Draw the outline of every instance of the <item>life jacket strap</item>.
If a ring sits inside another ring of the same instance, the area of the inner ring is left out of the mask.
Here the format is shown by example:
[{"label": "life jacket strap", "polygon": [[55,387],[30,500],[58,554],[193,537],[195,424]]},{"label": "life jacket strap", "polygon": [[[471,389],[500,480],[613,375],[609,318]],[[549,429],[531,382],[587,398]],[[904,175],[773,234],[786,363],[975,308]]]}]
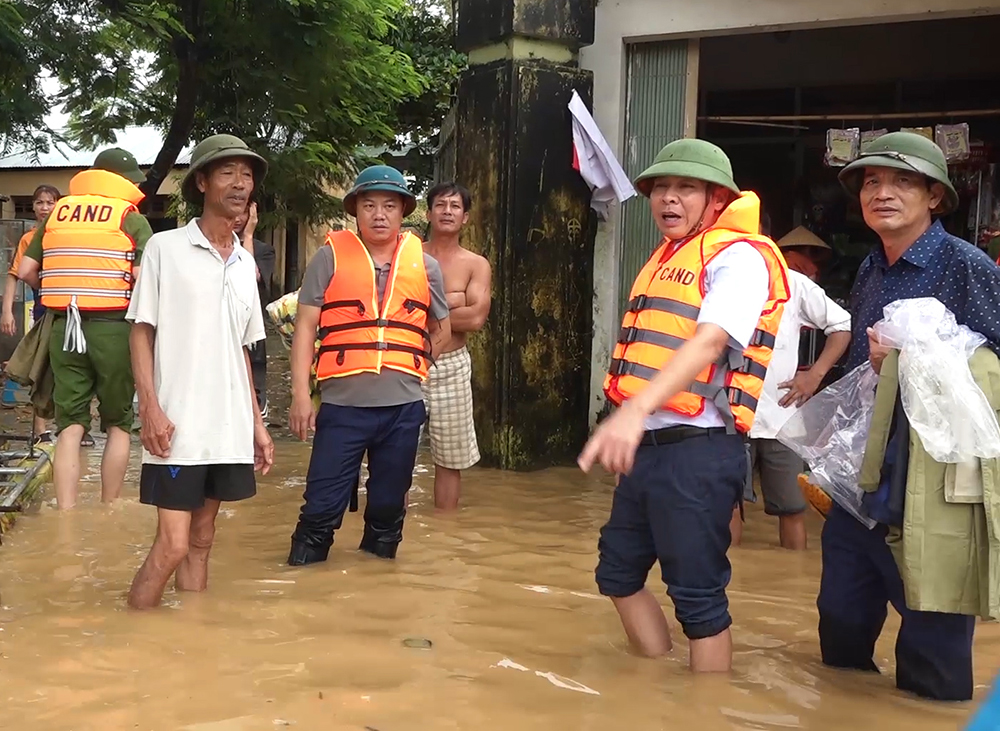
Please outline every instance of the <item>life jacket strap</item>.
[{"label": "life jacket strap", "polygon": [[634,314],[646,310],[651,310],[669,313],[691,320],[697,320],[700,311],[700,307],[678,301],[670,298],[656,297],[640,294],[630,300],[628,304],[628,310]]}]

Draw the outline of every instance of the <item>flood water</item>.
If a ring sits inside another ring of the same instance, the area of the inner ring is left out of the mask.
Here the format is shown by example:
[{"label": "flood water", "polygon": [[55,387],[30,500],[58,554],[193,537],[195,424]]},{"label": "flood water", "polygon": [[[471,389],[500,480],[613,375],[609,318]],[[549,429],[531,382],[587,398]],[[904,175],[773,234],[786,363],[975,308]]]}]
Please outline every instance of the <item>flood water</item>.
[{"label": "flood water", "polygon": [[[67,731],[127,730],[260,731],[278,728],[397,731],[461,730],[756,729],[958,729],[976,705],[922,703],[893,689],[892,641],[899,620],[892,615],[877,652],[881,677],[831,671],[818,663],[815,599],[819,577],[818,519],[811,523],[813,549],[800,555],[776,549],[776,523],[752,507],[743,547],[733,550],[734,673],[729,677],[692,677],[686,669],[686,644],[672,620],[677,646],[669,660],[647,660],[629,653],[611,602],[597,596],[593,580],[597,534],[611,504],[611,480],[585,477],[572,468],[521,475],[474,469],[466,473],[463,507],[456,516],[434,514],[430,460],[422,453],[399,557],[393,564],[356,553],[362,526],[360,513],[348,515],[327,564],[293,569],[284,565],[303,487],[308,446],[284,442],[278,445],[276,465],[253,500],[222,507],[207,594],[178,594],[169,588],[163,609],[142,613],[126,610],[124,596],[154,534],[155,510],[137,503],[135,458],[124,498],[109,509],[98,504],[97,450],[90,450],[91,474],[78,509],[62,514],[47,506],[21,518],[0,549],[0,728]],[[977,700],[1000,666],[1000,624],[980,624],[976,641]],[[654,570],[649,584],[669,607]]]}]

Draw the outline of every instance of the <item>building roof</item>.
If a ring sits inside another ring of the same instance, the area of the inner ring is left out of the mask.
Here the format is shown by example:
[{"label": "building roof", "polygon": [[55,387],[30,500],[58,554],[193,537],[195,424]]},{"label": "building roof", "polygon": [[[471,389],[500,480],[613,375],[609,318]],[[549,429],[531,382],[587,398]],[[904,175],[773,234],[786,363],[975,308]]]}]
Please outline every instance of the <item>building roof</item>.
[{"label": "building roof", "polygon": [[[106,145],[94,150],[74,148],[62,143],[52,142],[49,152],[39,154],[36,159],[32,153],[23,149],[11,151],[0,155],[0,169],[79,168],[90,167],[99,151],[108,147],[116,146],[127,150],[134,155],[141,168],[152,165],[163,144],[163,135],[159,129],[151,127],[129,127],[117,132],[115,145]],[[188,145],[183,149],[174,166],[187,166],[190,162],[190,156],[194,145]]]}]

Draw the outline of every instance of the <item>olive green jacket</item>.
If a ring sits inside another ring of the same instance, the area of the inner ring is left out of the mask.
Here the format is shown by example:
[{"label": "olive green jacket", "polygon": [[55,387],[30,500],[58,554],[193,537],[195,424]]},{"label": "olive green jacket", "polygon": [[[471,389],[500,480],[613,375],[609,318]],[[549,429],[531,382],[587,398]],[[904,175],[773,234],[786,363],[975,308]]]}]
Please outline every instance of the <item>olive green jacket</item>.
[{"label": "olive green jacket", "polygon": [[49,344],[53,321],[53,311],[49,308],[40,320],[36,321],[17,346],[8,363],[6,375],[18,384],[29,388],[30,400],[37,414],[46,419],[52,419],[54,415],[53,393],[54,389],[54,380],[49,361]]},{"label": "olive green jacket", "polygon": [[[907,606],[912,610],[975,615],[985,618],[1000,618],[1000,459],[976,460],[970,469],[935,462],[925,451],[918,435],[911,426],[903,528],[890,528],[886,541],[892,551],[903,581]],[[878,489],[898,387],[898,351],[892,351],[882,364],[874,411],[859,481],[862,490],[873,492]],[[972,375],[996,413],[1000,416],[1000,359],[988,348],[980,347],[969,361]],[[982,498],[974,496],[981,486]]]}]

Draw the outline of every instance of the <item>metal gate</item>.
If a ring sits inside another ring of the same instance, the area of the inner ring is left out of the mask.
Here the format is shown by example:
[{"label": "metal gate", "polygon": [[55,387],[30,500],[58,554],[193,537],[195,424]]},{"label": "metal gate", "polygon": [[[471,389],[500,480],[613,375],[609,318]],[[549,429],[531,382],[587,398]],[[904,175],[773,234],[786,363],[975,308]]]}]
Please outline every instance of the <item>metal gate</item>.
[{"label": "metal gate", "polygon": [[[627,63],[624,168],[632,180],[645,169],[664,145],[684,136],[685,106],[687,86],[688,40],[632,44],[627,47]],[[651,218],[647,199],[638,195],[623,204],[618,292],[619,296],[619,315],[623,310],[634,278],[659,241],[660,235]]]},{"label": "metal gate", "polygon": [[[0,279],[6,280],[6,273],[8,269],[14,252],[22,236],[34,226],[34,221],[18,219],[0,219],[0,253],[3,275]],[[0,334],[0,360],[6,360],[18,342],[25,332],[25,319],[23,315],[24,311],[25,287],[19,280],[15,289],[13,310],[17,324],[17,332],[13,337]],[[0,286],[0,301],[2,301],[5,286]]]}]

